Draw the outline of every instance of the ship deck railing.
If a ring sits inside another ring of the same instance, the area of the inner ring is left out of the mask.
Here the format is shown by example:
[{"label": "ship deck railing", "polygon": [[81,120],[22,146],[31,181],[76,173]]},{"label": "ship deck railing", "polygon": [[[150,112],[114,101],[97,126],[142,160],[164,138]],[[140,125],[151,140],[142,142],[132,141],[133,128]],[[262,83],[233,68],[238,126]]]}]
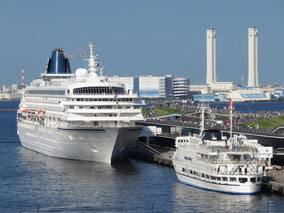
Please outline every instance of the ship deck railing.
[{"label": "ship deck railing", "polygon": [[215,153],[226,152],[249,152],[253,153],[257,151],[257,149],[256,148],[248,147],[240,147],[234,146],[226,148],[226,147],[210,147],[203,145],[199,145],[200,148],[205,150],[209,152]]},{"label": "ship deck railing", "polygon": [[243,160],[238,160],[240,161],[234,160],[227,160],[205,159],[201,157],[197,157],[197,159],[202,161],[207,162],[214,164],[236,164],[240,165],[253,164],[257,164],[264,165],[266,164],[266,160],[262,159]]}]

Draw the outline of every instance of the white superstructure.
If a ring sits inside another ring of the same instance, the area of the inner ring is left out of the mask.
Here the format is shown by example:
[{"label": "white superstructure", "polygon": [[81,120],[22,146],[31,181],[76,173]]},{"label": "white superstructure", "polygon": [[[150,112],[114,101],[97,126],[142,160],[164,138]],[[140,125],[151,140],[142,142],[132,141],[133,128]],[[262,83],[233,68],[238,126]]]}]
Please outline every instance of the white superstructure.
[{"label": "white superstructure", "polygon": [[255,28],[248,28],[248,87],[257,87],[259,86],[258,79],[258,29],[254,27]]},{"label": "white superstructure", "polygon": [[272,147],[265,147],[257,143],[257,140],[248,140],[244,135],[235,135],[229,139],[223,136],[219,130],[202,130],[205,127],[201,126],[201,135],[194,135],[176,138],[176,150],[173,156],[173,163],[178,179],[183,183],[204,189],[227,193],[240,194],[251,194],[259,192],[261,188],[262,178],[265,174],[266,170],[270,164],[273,153]]},{"label": "white superstructure", "polygon": [[89,72],[85,69],[80,68],[76,70],[75,74],[71,74],[68,59],[64,58],[64,53],[61,49],[53,51],[52,57],[48,62],[48,67],[46,72],[41,74],[41,78],[33,81],[25,90],[19,107],[17,119],[18,133],[22,146],[50,156],[61,158],[106,162],[110,163],[115,160],[123,157],[127,155],[143,127],[135,127],[135,121],[143,120],[140,107],[144,103],[138,100],[137,95],[128,90],[126,90],[122,84],[108,82],[106,78],[97,74],[102,68],[99,66],[100,62],[97,53],[93,54],[93,45],[90,44],[90,58],[87,59]]}]

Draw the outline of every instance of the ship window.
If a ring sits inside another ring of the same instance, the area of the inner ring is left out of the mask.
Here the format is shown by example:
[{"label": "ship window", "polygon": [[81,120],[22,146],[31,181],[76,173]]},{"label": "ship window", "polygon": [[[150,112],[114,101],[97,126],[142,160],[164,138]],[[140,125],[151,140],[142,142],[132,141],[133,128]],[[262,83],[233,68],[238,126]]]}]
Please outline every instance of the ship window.
[{"label": "ship window", "polygon": [[250,178],[250,180],[253,184],[254,183],[256,182],[256,178]]},{"label": "ship window", "polygon": [[223,182],[224,181],[228,181],[228,178],[226,177],[222,177]]},{"label": "ship window", "polygon": [[209,179],[209,175],[205,175],[207,176],[205,177]]},{"label": "ship window", "polygon": [[205,174],[202,173],[202,177],[205,177]]},{"label": "ship window", "polygon": [[98,122],[94,121],[93,124],[94,122],[94,126],[98,126]]},{"label": "ship window", "polygon": [[235,177],[230,177],[230,181],[234,182],[237,181]]},{"label": "ship window", "polygon": [[26,94],[39,94],[44,95],[42,94],[49,95],[63,95],[65,94],[65,90],[26,90]]},{"label": "ship window", "polygon": [[240,161],[240,157],[242,156],[239,155],[233,155],[233,160],[236,161]]},{"label": "ship window", "polygon": [[217,180],[220,181],[221,181],[221,177],[217,177]]},{"label": "ship window", "polygon": [[185,170],[186,169],[182,168],[182,171],[185,172]]},{"label": "ship window", "polygon": [[239,182],[242,183],[243,183],[247,182],[247,178],[239,178]]},{"label": "ship window", "polygon": [[215,180],[216,180],[216,177],[212,176],[210,176],[210,179]]},{"label": "ship window", "polygon": [[90,109],[94,109],[94,106],[91,106]]},{"label": "ship window", "polygon": [[193,174],[196,175],[196,171],[193,171]]},{"label": "ship window", "polygon": [[75,88],[73,91],[74,94],[84,93],[89,94],[98,94],[102,93],[111,94],[125,94],[124,88],[112,87],[88,87],[88,89],[82,88]]},{"label": "ship window", "polygon": [[191,169],[190,172],[191,175],[193,173]]},{"label": "ship window", "polygon": [[70,92],[69,88],[67,91],[68,95]]},{"label": "ship window", "polygon": [[258,183],[260,181],[260,177],[258,177],[257,179]]}]

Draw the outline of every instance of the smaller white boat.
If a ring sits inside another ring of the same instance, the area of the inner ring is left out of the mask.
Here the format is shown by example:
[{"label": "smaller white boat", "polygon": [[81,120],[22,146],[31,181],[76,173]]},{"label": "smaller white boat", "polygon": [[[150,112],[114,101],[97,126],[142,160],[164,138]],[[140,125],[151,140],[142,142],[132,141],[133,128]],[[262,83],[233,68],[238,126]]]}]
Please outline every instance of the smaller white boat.
[{"label": "smaller white boat", "polygon": [[[176,137],[176,150],[173,156],[173,164],[178,178],[180,182],[200,188],[210,190],[227,193],[240,194],[253,194],[261,191],[262,177],[266,175],[266,170],[270,167],[271,159],[273,155],[273,148],[260,145],[256,140],[250,140],[242,135],[234,135],[229,138],[223,136],[219,130],[203,130],[203,124],[201,130],[201,134],[181,137]],[[202,108],[202,119],[204,123],[204,108]]]}]

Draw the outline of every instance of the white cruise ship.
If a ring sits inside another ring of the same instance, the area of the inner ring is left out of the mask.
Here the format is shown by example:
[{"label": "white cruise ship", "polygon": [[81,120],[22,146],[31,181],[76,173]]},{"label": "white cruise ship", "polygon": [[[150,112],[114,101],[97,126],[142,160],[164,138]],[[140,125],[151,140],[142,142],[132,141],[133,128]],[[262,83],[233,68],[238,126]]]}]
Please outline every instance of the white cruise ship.
[{"label": "white cruise ship", "polygon": [[138,100],[138,95],[133,93],[122,84],[114,83],[110,84],[106,77],[97,74],[98,71],[102,71],[98,54],[93,51],[93,45],[89,44],[90,59],[86,59],[88,62],[88,70],[80,68],[73,75],[71,72],[68,58],[66,58],[62,49],[54,49],[52,56],[48,61],[47,65],[46,72],[41,74],[40,79],[33,80],[31,84],[24,90],[17,114],[17,122],[18,134],[22,145],[27,148],[52,157],[90,161],[96,161],[110,163],[127,155],[143,127],[136,127],[134,122],[144,120],[140,108],[144,103]]},{"label": "white cruise ship", "polygon": [[253,194],[259,192],[261,189],[262,178],[265,174],[266,170],[270,168],[270,164],[273,153],[272,147],[265,147],[257,143],[257,140],[248,140],[244,135],[235,135],[229,139],[223,136],[219,130],[203,130],[201,135],[194,135],[176,138],[176,150],[173,156],[173,164],[178,178],[180,182],[200,188],[210,190],[227,193],[238,194]]}]

